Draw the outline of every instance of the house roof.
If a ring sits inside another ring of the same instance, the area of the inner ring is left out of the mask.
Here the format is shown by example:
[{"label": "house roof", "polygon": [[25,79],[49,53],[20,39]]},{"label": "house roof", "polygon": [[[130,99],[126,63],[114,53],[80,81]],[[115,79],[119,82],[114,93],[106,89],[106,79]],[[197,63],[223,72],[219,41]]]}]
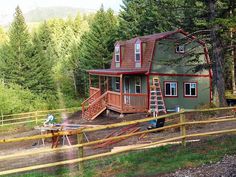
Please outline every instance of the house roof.
[{"label": "house roof", "polygon": [[116,75],[125,74],[129,75],[138,74],[144,74],[148,72],[148,70],[146,69],[131,69],[133,70],[129,69],[98,69],[96,70],[91,70],[87,71],[90,73],[88,74],[103,75]]},{"label": "house roof", "polygon": [[[150,64],[152,59],[153,53],[154,53],[156,40],[159,40],[167,37],[171,35],[179,32],[186,35],[186,33],[181,30],[174,30],[176,31],[172,31],[160,33],[149,35],[144,36],[136,37],[132,39],[124,41],[118,41],[114,44],[117,45],[118,43],[121,47],[121,67],[124,68],[134,69],[135,67],[135,62],[134,57],[135,59],[134,45],[138,39],[139,40],[145,44],[141,46],[146,48],[144,49],[146,50],[141,50],[143,51],[142,55],[141,68],[144,69],[149,69]],[[115,63],[114,56],[113,54],[113,59],[111,65],[111,69],[115,69],[116,68]]]},{"label": "house roof", "polygon": [[[117,75],[127,73],[137,73],[135,72],[142,73],[146,73],[150,68],[155,49],[155,45],[157,40],[160,40],[168,37],[174,34],[179,33],[180,33],[192,39],[195,39],[195,37],[191,35],[189,36],[187,35],[189,34],[180,29],[176,29],[178,30],[166,32],[149,35],[132,38],[132,39],[124,41],[118,41],[114,44],[116,45],[120,45],[121,49],[121,63],[120,68],[116,67],[115,59],[115,55],[113,53],[113,58],[112,60],[110,69],[104,69],[93,70],[87,71],[91,74],[110,74]],[[144,48],[144,50],[140,50],[143,52],[141,58],[141,68],[137,69],[135,66],[135,62],[134,57],[135,59],[135,54],[134,49],[135,51],[134,45],[139,39],[142,43],[142,48]],[[197,40],[198,43],[204,44],[204,42]]]}]

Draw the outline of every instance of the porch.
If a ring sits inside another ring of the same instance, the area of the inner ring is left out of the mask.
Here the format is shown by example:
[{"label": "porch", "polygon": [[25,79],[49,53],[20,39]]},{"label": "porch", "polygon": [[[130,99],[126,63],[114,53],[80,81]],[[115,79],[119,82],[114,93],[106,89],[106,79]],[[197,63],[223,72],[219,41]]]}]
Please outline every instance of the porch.
[{"label": "porch", "polygon": [[93,119],[106,109],[112,110],[121,113],[121,114],[125,113],[129,113],[148,112],[148,98],[147,85],[148,81],[144,71],[126,72],[119,73],[115,72],[109,73],[104,73],[104,70],[93,70],[89,72],[89,78],[90,90],[89,88],[90,97],[82,103],[84,117],[88,119]]}]

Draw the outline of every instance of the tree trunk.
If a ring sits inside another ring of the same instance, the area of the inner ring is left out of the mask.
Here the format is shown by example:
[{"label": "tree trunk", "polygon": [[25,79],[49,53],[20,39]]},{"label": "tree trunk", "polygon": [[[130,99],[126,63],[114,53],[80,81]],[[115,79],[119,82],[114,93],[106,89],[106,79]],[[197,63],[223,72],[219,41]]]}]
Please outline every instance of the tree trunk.
[{"label": "tree trunk", "polygon": [[[212,45],[212,54],[213,74],[213,87],[215,87],[218,89],[212,89],[218,91],[219,99],[219,105],[222,106],[226,106],[225,91],[225,84],[223,72],[224,70],[224,66],[223,68],[224,62],[223,53],[220,39],[219,28],[220,30],[219,25],[215,24],[212,25],[210,34]],[[205,2],[207,2],[209,9],[209,20],[211,23],[215,21],[216,17],[216,1],[218,0],[208,0]]]},{"label": "tree trunk", "polygon": [[[230,43],[232,48],[233,46],[231,54],[232,58],[231,70],[232,76],[232,85],[233,95],[236,95],[236,90],[235,75],[235,47],[233,47],[234,43],[233,45],[233,36],[234,38],[233,32],[233,28],[230,28],[230,34],[231,41]],[[231,5],[230,10],[230,17],[233,17],[234,15],[234,8],[235,8],[232,2],[231,1],[230,7]]]},{"label": "tree trunk", "polygon": [[75,96],[78,97],[77,87],[76,83],[77,85],[76,80],[75,73],[76,72],[72,71],[73,82],[74,88]]}]

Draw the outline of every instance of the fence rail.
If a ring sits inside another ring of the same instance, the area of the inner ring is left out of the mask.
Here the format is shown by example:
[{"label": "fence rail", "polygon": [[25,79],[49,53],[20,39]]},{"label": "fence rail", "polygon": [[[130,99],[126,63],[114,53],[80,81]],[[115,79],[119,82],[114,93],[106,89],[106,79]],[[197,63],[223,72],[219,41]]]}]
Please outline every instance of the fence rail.
[{"label": "fence rail", "polygon": [[[187,111],[181,111],[183,112],[169,114],[156,117],[147,118],[140,120],[124,122],[96,127],[94,128],[87,128],[70,131],[64,131],[53,134],[37,135],[29,137],[25,137],[10,139],[6,139],[0,140],[0,143],[4,143],[25,141],[29,140],[54,137],[54,136],[73,135],[77,134],[78,138],[78,144],[67,147],[62,147],[55,149],[43,149],[32,152],[26,152],[13,154],[0,157],[0,161],[1,160],[15,159],[21,157],[26,157],[42,153],[45,153],[70,150],[74,148],[78,148],[80,156],[78,158],[45,164],[37,165],[21,168],[8,170],[0,172],[0,175],[12,174],[13,173],[24,172],[39,169],[74,163],[79,163],[80,168],[82,168],[83,164],[82,162],[103,157],[111,156],[120,153],[122,153],[140,149],[141,148],[147,147],[155,145],[160,145],[164,143],[173,141],[182,140],[182,145],[185,146],[186,144],[186,139],[197,137],[218,135],[223,134],[235,133],[236,129],[235,128],[223,130],[211,131],[204,132],[198,133],[187,133],[186,128],[189,126],[201,125],[217,123],[229,122],[236,121],[236,118],[227,116],[220,118],[214,117],[208,120],[194,121],[189,121],[185,114],[194,113],[210,112],[232,110],[236,109],[236,107],[228,107],[226,108],[219,108],[199,110]],[[172,129],[174,128],[180,128],[179,136],[172,137],[147,144],[137,145],[136,147],[132,147],[125,149],[120,150],[113,152],[107,152],[99,154],[92,155],[84,157],[83,156],[84,147],[89,146],[108,141],[115,140],[119,140],[130,137],[149,133],[157,131],[164,130]],[[133,124],[142,123],[158,119],[162,119],[164,118],[175,119],[178,121],[172,125],[168,125],[164,127],[147,130],[142,131],[128,134],[91,141],[86,143],[82,142],[82,137],[84,132],[92,132],[109,129],[132,125]]]},{"label": "fence rail", "polygon": [[70,114],[75,112],[81,110],[81,107],[75,107],[71,108],[60,109],[50,110],[45,110],[30,112],[15,114],[9,114],[7,115],[1,114],[0,127],[12,125],[17,125],[22,124],[31,123],[35,122],[36,125],[44,120],[48,113],[53,113],[56,115],[58,115],[62,113]]}]

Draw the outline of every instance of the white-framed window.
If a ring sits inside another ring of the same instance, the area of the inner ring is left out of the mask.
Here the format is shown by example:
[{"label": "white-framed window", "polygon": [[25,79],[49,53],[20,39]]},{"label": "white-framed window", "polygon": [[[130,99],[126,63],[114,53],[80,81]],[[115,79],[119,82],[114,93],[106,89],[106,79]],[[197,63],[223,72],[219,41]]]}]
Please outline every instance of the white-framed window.
[{"label": "white-framed window", "polygon": [[120,79],[121,78],[117,77],[115,79],[115,89],[116,91],[120,91]]},{"label": "white-framed window", "polygon": [[120,61],[120,46],[116,46],[115,49],[115,62],[119,63]]},{"label": "white-framed window", "polygon": [[165,92],[165,96],[170,96],[177,97],[178,96],[177,91],[178,91],[177,88],[177,82],[175,81],[166,81],[164,82]]},{"label": "white-framed window", "polygon": [[136,44],[135,42],[135,62],[140,63],[141,63],[141,42],[137,42]]},{"label": "white-framed window", "polygon": [[141,93],[141,77],[136,77],[135,80],[135,93]]},{"label": "white-framed window", "polygon": [[176,53],[185,53],[185,45],[178,45],[176,48]]},{"label": "white-framed window", "polygon": [[184,96],[187,97],[196,97],[197,95],[197,83],[195,82],[188,82],[184,83]]}]

